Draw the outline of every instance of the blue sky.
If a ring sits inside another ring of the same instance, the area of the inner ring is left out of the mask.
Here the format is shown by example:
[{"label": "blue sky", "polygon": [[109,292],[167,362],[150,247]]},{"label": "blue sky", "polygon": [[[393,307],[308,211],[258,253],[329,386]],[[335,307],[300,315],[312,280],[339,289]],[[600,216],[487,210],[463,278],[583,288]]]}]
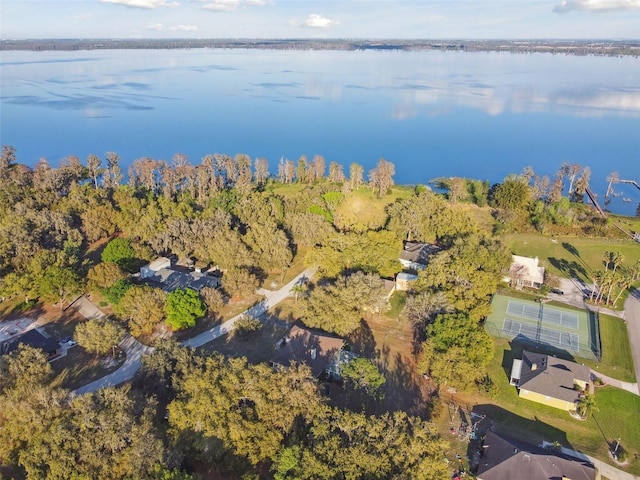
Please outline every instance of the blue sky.
[{"label": "blue sky", "polygon": [[492,1],[470,0],[377,0],[115,0],[0,0],[0,39],[29,38],[275,38],[431,38],[435,39],[458,38],[468,39],[497,38],[547,38],[570,39],[601,38],[640,39],[640,0],[504,0]]}]

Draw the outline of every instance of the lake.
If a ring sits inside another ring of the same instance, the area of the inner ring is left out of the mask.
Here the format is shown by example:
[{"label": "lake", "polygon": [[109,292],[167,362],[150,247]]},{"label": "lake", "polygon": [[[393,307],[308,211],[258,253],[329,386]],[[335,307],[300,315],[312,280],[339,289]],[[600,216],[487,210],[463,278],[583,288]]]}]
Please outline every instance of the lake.
[{"label": "lake", "polygon": [[[381,157],[396,164],[395,183],[423,183],[440,176],[463,176],[496,182],[530,164],[537,174],[553,176],[563,161],[591,167],[591,188],[602,200],[607,186],[606,177],[615,170],[622,179],[640,180],[640,60],[635,58],[477,52],[403,51],[292,51],[195,49],[191,50],[115,50],[63,52],[3,52],[0,62],[1,114],[0,142],[16,147],[19,162],[34,166],[42,156],[55,165],[67,155],[77,155],[84,161],[89,153],[118,152],[124,165],[144,156],[168,160],[176,153],[185,153],[195,165],[208,153],[244,154],[267,159],[273,173],[281,157],[296,160],[304,154],[311,159],[316,153],[347,168],[354,161],[370,170]],[[614,212],[633,215],[640,200],[640,189],[620,183],[613,188],[619,194],[608,207]]]}]

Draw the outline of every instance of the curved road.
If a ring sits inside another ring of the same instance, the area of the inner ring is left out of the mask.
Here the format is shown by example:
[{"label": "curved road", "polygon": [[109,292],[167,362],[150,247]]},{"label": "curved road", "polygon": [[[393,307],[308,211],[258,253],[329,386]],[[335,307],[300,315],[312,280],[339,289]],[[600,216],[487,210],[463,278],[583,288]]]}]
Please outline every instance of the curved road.
[{"label": "curved road", "polygon": [[[277,291],[270,291],[262,289],[260,291],[266,298],[246,311],[192,338],[182,342],[186,347],[196,348],[230,332],[236,321],[244,315],[249,315],[253,317],[258,317],[279,303],[290,295],[292,288],[296,285],[306,283],[315,273],[315,268],[308,268],[298,275],[294,279]],[[121,367],[112,373],[83,386],[71,393],[79,395],[89,392],[94,392],[101,388],[118,385],[132,378],[142,366],[142,356],[154,352],[154,347],[145,346],[132,337],[127,335],[119,345],[125,352],[127,358]],[[76,308],[89,319],[105,315],[84,297],[78,300],[79,304]]]}]

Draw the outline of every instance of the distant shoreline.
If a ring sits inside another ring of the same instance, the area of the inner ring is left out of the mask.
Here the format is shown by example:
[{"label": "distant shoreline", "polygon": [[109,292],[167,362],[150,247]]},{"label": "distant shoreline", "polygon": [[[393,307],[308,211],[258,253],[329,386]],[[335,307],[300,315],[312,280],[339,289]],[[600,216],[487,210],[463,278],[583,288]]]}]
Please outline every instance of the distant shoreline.
[{"label": "distant shoreline", "polygon": [[312,39],[24,39],[22,40],[0,40],[0,51],[70,51],[81,50],[140,49],[194,49],[198,48],[229,49],[302,50],[324,50],[347,51],[369,50],[380,51],[388,50],[417,51],[437,50],[441,51],[528,53],[546,53],[571,55],[626,56],[638,57],[640,53],[640,40],[454,40],[427,40],[331,39],[316,40]]}]

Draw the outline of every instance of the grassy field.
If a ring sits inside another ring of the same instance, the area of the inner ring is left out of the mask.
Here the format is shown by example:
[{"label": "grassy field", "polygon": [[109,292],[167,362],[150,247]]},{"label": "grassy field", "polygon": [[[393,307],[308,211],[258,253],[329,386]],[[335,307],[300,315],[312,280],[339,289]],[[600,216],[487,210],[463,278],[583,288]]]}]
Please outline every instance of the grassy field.
[{"label": "grassy field", "polygon": [[537,256],[543,265],[553,274],[568,278],[576,277],[590,284],[589,271],[594,270],[604,270],[604,254],[608,251],[617,251],[622,253],[624,257],[622,266],[631,265],[640,259],[640,244],[631,240],[624,240],[616,239],[612,240],[577,237],[562,237],[552,238],[536,234],[510,234],[503,237],[504,242],[514,254],[532,257]]},{"label": "grassy field", "polygon": [[636,380],[627,327],[624,321],[617,317],[606,315],[600,315],[600,333],[602,348],[602,358],[601,362],[585,360],[584,363],[594,369],[608,376],[624,381],[635,382]]},{"label": "grassy field", "polygon": [[640,451],[640,431],[637,427],[640,410],[640,397],[611,387],[604,387],[596,389],[595,400],[597,410],[587,421],[579,421],[572,418],[566,412],[540,404],[519,398],[515,387],[510,386],[508,378],[513,359],[520,357],[522,348],[515,344],[511,345],[504,339],[495,339],[496,348],[494,357],[489,367],[490,375],[498,388],[494,397],[476,396],[471,401],[474,405],[474,410],[488,415],[495,423],[498,431],[531,443],[537,443],[543,441],[558,441],[563,445],[594,456],[608,462],[607,443],[619,438],[624,448],[631,453],[632,460],[629,466],[624,469],[636,474],[640,473],[640,462],[633,458],[633,454]]},{"label": "grassy field", "polygon": [[414,190],[410,188],[404,188],[396,187],[392,188],[390,193],[378,199],[368,187],[363,187],[354,191],[343,200],[336,210],[335,221],[338,227],[354,230],[376,229],[382,227],[386,222],[386,206],[394,202],[398,199],[408,198],[414,194]]}]

